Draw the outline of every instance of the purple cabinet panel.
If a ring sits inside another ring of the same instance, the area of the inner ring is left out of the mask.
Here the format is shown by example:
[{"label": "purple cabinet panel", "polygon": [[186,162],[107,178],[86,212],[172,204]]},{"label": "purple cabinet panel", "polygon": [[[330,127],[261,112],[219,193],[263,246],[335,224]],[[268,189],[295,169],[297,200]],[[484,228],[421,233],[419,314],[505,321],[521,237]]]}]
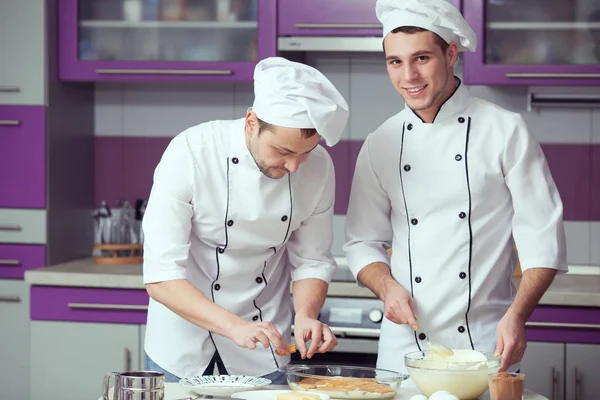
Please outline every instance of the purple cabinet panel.
[{"label": "purple cabinet panel", "polygon": [[[381,23],[376,19],[375,8],[376,0],[305,0],[301,1],[293,0],[278,0],[278,36],[381,36],[382,32]],[[460,0],[451,0],[453,4],[460,8]]]},{"label": "purple cabinet panel", "polygon": [[46,129],[45,110],[44,106],[0,106],[0,208],[45,208],[46,200],[46,146],[45,133]]},{"label": "purple cabinet panel", "polygon": [[560,342],[565,343],[579,343],[600,344],[600,308],[594,307],[545,306],[538,306],[534,311],[528,322],[526,333],[528,341]]},{"label": "purple cabinet panel", "polygon": [[[163,29],[156,33],[161,40],[153,39],[157,44],[180,28],[172,28],[178,26],[188,29],[199,28],[191,34],[203,38],[213,38],[213,45],[200,49],[190,49],[183,57],[154,55],[147,57],[140,55],[132,56],[130,61],[123,58],[100,57],[80,58],[80,53],[95,45],[94,40],[80,40],[80,13],[78,0],[59,0],[59,76],[61,80],[76,81],[213,81],[217,82],[252,81],[254,68],[257,61],[277,54],[276,13],[276,0],[257,0],[256,19],[256,42],[242,54],[236,53],[240,58],[247,61],[219,61],[218,56],[209,59],[214,61],[195,61],[197,53],[230,47],[230,44],[217,41],[230,30],[236,30],[235,26],[221,27],[214,21],[164,21],[158,20],[135,22],[117,20],[101,21],[93,20],[88,22],[87,29],[104,29],[109,37],[118,29],[128,29],[132,31],[143,29]],[[120,2],[105,2],[106,7],[113,7]],[[248,37],[238,35],[242,40]],[[247,57],[245,52],[254,54]],[[173,43],[180,44],[175,39]]]},{"label": "purple cabinet panel", "polygon": [[31,291],[31,320],[40,320],[116,323],[133,324],[145,324],[149,298],[146,291],[142,289],[115,289],[72,287],[32,286]]},{"label": "purple cabinet panel", "polygon": [[45,246],[39,245],[0,245],[0,279],[24,279],[24,271],[42,267],[46,264],[46,250]]},{"label": "purple cabinet panel", "polygon": [[[564,56],[574,64],[557,64],[551,61],[547,62],[530,62],[524,61],[517,64],[501,63],[486,63],[486,57],[493,53],[508,50],[500,48],[507,44],[515,44],[518,40],[507,40],[503,43],[496,43],[492,46],[485,46],[488,42],[486,35],[486,15],[492,19],[494,12],[486,11],[486,5],[491,0],[463,0],[463,15],[476,34],[478,39],[477,52],[464,52],[464,82],[468,85],[509,85],[556,86],[569,85],[573,86],[582,85],[600,85],[600,63],[587,61],[575,62],[569,54]],[[544,46],[550,47],[548,58],[557,58],[564,55],[553,53],[552,47],[557,41],[552,34],[556,35],[561,29],[549,28],[545,30],[539,30],[545,22],[551,27],[569,24],[569,22],[535,21],[530,22],[510,20],[492,22],[498,29],[498,35],[520,34],[523,42],[526,34],[532,34],[543,35],[547,33],[546,43],[540,42],[542,36],[538,36],[537,46],[522,52],[532,54],[536,51],[542,51]],[[526,10],[527,4],[520,5],[515,2],[514,9]],[[572,26],[585,25],[584,21],[574,21]],[[571,43],[572,48],[583,48],[583,44]],[[565,6],[575,7],[572,2],[564,1]],[[562,30],[568,34],[563,34],[564,38],[568,39],[569,30]],[[512,57],[521,56],[513,49]],[[579,29],[573,27],[573,37]],[[531,29],[527,28],[527,24],[532,25]]]}]

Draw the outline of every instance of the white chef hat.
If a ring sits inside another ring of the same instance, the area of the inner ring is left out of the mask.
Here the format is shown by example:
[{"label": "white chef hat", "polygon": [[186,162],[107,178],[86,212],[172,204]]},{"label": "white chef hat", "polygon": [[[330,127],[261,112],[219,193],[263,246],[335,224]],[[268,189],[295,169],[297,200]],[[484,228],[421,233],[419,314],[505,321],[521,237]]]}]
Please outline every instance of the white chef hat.
[{"label": "white chef hat", "polygon": [[398,27],[407,26],[416,26],[434,32],[448,43],[455,42],[459,47],[459,51],[475,51],[477,46],[477,38],[472,29],[457,9],[446,0],[377,0],[376,7],[376,14],[383,27],[383,37]]},{"label": "white chef hat", "polygon": [[280,57],[271,57],[258,62],[254,72],[254,87],[255,97],[252,109],[261,120],[270,124],[291,128],[314,128],[325,139],[327,146],[333,146],[339,141],[346,125],[349,113],[349,108],[345,100],[335,87],[321,72],[310,66],[300,63],[290,61]]}]

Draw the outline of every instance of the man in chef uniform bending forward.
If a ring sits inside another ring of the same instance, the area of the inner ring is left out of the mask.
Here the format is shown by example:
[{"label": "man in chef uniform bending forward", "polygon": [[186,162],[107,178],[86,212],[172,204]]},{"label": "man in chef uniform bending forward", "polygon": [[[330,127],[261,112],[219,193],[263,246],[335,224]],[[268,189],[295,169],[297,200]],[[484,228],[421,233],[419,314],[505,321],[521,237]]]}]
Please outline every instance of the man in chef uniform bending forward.
[{"label": "man in chef uniform bending forward", "polygon": [[[525,322],[558,271],[567,272],[561,200],[540,147],[529,133],[521,116],[470,95],[452,71],[460,51],[476,51],[476,36],[458,11],[445,0],[377,0],[376,12],[384,31],[385,60],[391,81],[406,103],[406,107],[370,134],[361,148],[354,175],[346,226],[347,242],[344,247],[351,269],[360,283],[371,289],[385,303],[385,317],[382,323],[377,365],[382,368],[404,371],[404,354],[428,349],[428,339],[455,349],[470,349],[502,355],[502,370],[517,368],[526,348]],[[523,275],[517,294],[510,280],[517,261],[513,246],[518,248]],[[391,260],[385,251],[393,248]]]},{"label": "man in chef uniform bending forward", "polygon": [[145,340],[146,368],[165,372],[167,381],[198,375],[212,375],[216,365],[220,374],[266,376],[276,383],[285,383],[285,377],[276,371],[291,360],[285,348],[291,339],[292,314],[289,279],[293,280],[294,334],[302,359],[331,350],[338,343],[330,328],[316,320],[326,296],[328,284],[336,267],[331,251],[333,230],[334,168],[328,153],[318,144],[322,137],[330,147],[338,142],[348,119],[348,107],[343,97],[321,73],[309,66],[274,57],[258,62],[254,75],[255,101],[245,118],[229,121],[213,121],[189,128],[172,139],[158,164],[143,224],[145,234],[143,276],[150,299]]}]

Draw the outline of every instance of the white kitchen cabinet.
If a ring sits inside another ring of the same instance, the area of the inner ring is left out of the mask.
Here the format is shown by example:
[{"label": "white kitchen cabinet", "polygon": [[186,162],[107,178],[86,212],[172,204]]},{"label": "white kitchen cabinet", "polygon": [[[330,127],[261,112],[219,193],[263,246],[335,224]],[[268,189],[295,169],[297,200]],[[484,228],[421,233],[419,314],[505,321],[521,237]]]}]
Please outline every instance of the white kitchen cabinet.
[{"label": "white kitchen cabinet", "polygon": [[0,398],[9,400],[29,400],[29,394],[29,299],[29,286],[21,280],[0,280],[0,314],[1,318],[0,329]]},{"label": "white kitchen cabinet", "polygon": [[[545,396],[550,400],[566,400],[563,396],[565,384],[565,345],[560,343],[529,342],[524,356],[521,362],[521,372],[526,375],[526,388]],[[572,399],[568,396],[567,399]]]},{"label": "white kitchen cabinet", "polygon": [[69,400],[98,399],[102,393],[103,379],[106,373],[140,369],[139,356],[140,325],[96,323],[40,321],[31,321],[31,399],[52,399]]},{"label": "white kitchen cabinet", "polygon": [[45,91],[46,83],[45,72],[47,67],[45,45],[46,35],[45,6],[46,0],[1,1],[0,23],[0,104],[21,105],[45,105]]},{"label": "white kitchen cabinet", "polygon": [[600,345],[576,344],[566,344],[566,399],[573,400],[596,400],[600,398]]}]

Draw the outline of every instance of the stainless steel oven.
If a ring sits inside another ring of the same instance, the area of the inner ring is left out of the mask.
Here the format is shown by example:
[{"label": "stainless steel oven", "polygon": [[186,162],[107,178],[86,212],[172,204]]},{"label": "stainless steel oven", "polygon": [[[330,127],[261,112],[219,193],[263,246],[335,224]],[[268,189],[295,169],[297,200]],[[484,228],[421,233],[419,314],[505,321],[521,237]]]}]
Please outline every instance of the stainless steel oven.
[{"label": "stainless steel oven", "polygon": [[317,364],[352,365],[375,367],[377,358],[378,342],[381,322],[383,318],[383,302],[375,298],[345,297],[327,297],[323,308],[319,316],[319,320],[329,325],[331,329],[338,339],[338,345],[333,351],[323,354],[316,353],[311,360],[301,360],[299,353],[292,354],[292,363]]}]

